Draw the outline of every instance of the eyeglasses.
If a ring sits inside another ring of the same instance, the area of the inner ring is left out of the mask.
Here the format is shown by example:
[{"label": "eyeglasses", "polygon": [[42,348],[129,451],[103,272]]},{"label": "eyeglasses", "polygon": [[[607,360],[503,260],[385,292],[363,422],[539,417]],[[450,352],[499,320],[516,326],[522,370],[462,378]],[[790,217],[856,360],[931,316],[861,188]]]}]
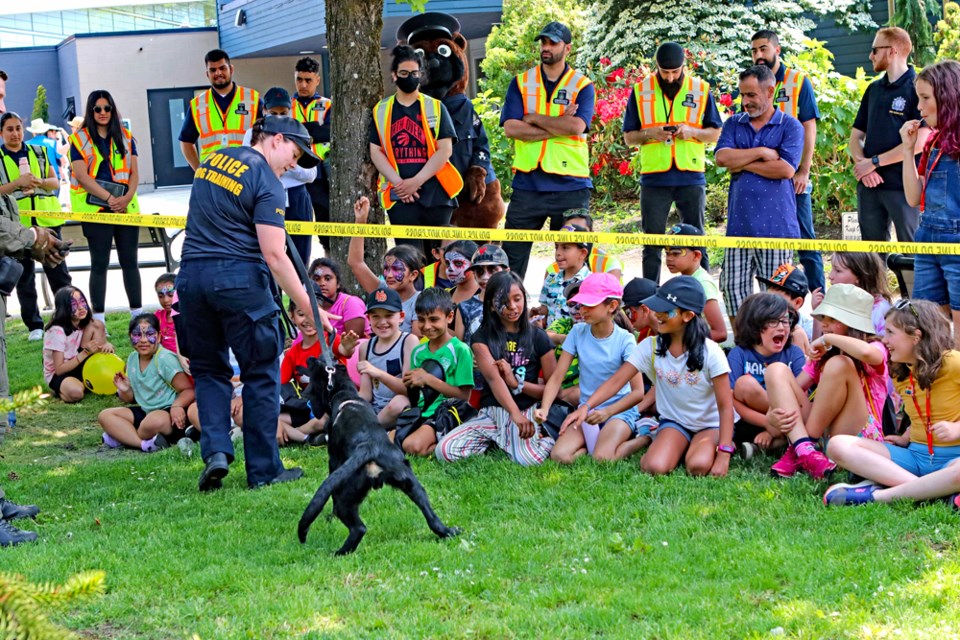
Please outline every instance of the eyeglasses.
[{"label": "eyeglasses", "polygon": [[875,46],[871,48],[871,53],[872,55],[876,55],[880,50],[893,48],[893,46]]},{"label": "eyeglasses", "polygon": [[172,297],[175,292],[175,286],[171,285],[167,287],[162,287],[156,290],[156,294],[161,297]]},{"label": "eyeglasses", "polygon": [[103,113],[109,114],[112,113],[113,109],[111,106],[107,105],[103,106],[98,105],[93,108],[94,112],[98,114]]},{"label": "eyeglasses", "polygon": [[420,71],[413,71],[401,70],[396,72],[399,78],[406,78],[411,77],[418,78],[422,75]]},{"label": "eyeglasses", "polygon": [[136,347],[141,341],[145,337],[150,345],[156,345],[158,338],[158,332],[152,328],[149,328],[145,331],[141,331],[140,329],[136,329],[129,334],[130,341],[132,346]]},{"label": "eyeglasses", "polygon": [[896,310],[902,310],[907,308],[911,311],[915,318],[919,319],[919,314],[917,310],[910,299],[902,298],[893,305]]},{"label": "eyeglasses", "polygon": [[766,328],[776,328],[781,325],[789,328],[790,324],[790,318],[781,318],[780,319],[770,320],[765,323]]}]

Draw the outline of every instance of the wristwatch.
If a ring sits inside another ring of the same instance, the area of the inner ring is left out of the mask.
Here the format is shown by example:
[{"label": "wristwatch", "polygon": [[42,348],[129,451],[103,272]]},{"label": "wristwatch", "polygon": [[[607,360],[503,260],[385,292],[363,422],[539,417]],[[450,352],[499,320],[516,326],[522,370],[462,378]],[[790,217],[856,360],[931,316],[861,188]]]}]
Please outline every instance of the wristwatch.
[{"label": "wristwatch", "polygon": [[876,167],[880,167],[880,160],[879,155],[873,155],[871,159],[872,164]]},{"label": "wristwatch", "polygon": [[736,452],[736,448],[732,445],[718,445],[716,449],[717,453],[718,452],[726,453],[732,456]]}]

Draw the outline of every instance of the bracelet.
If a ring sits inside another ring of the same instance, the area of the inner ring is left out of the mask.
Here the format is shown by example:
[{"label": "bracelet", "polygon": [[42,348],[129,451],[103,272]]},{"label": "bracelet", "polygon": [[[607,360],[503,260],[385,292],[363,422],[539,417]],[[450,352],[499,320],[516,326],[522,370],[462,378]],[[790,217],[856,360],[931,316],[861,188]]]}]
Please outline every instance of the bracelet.
[{"label": "bracelet", "polygon": [[588,401],[583,401],[578,405],[578,409],[585,406],[588,408],[588,412],[593,410],[591,406],[590,406]]},{"label": "bracelet", "polygon": [[736,452],[736,448],[732,445],[723,445],[721,444],[716,447],[716,451],[719,453],[726,453],[732,456]]}]

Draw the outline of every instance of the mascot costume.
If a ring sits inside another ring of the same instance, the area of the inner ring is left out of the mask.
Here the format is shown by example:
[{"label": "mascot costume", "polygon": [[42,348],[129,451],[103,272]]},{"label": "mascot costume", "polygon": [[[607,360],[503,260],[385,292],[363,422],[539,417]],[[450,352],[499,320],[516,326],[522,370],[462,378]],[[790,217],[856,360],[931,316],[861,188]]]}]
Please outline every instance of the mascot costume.
[{"label": "mascot costume", "polygon": [[443,102],[453,121],[458,138],[450,160],[462,177],[465,186],[458,198],[459,206],[453,213],[452,222],[457,227],[495,228],[506,211],[501,195],[501,187],[491,164],[489,144],[484,127],[470,100],[465,93],[469,78],[469,62],[466,55],[467,42],[461,33],[459,21],[451,15],[438,12],[429,12],[413,17],[401,24],[396,33],[398,43],[406,44],[423,51],[425,78],[421,79],[420,91]]}]

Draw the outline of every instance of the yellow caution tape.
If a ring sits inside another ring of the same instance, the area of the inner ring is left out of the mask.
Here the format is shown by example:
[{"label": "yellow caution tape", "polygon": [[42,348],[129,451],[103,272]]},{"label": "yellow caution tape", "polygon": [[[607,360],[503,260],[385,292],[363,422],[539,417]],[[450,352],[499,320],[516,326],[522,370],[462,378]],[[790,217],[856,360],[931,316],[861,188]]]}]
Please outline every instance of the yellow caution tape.
[{"label": "yellow caution tape", "polygon": [[[826,252],[860,252],[947,255],[960,255],[960,244],[830,240],[815,240],[713,236],[700,237],[633,233],[538,231],[510,229],[489,229],[343,223],[322,223],[289,221],[284,224],[291,235],[318,235],[344,237],[394,238],[408,238],[428,240],[467,239],[480,243],[504,241],[566,243],[588,242],[594,244],[671,246],[694,245],[712,248],[807,250]],[[167,215],[32,211],[35,216],[86,222],[179,229],[186,228],[186,217]]]}]

